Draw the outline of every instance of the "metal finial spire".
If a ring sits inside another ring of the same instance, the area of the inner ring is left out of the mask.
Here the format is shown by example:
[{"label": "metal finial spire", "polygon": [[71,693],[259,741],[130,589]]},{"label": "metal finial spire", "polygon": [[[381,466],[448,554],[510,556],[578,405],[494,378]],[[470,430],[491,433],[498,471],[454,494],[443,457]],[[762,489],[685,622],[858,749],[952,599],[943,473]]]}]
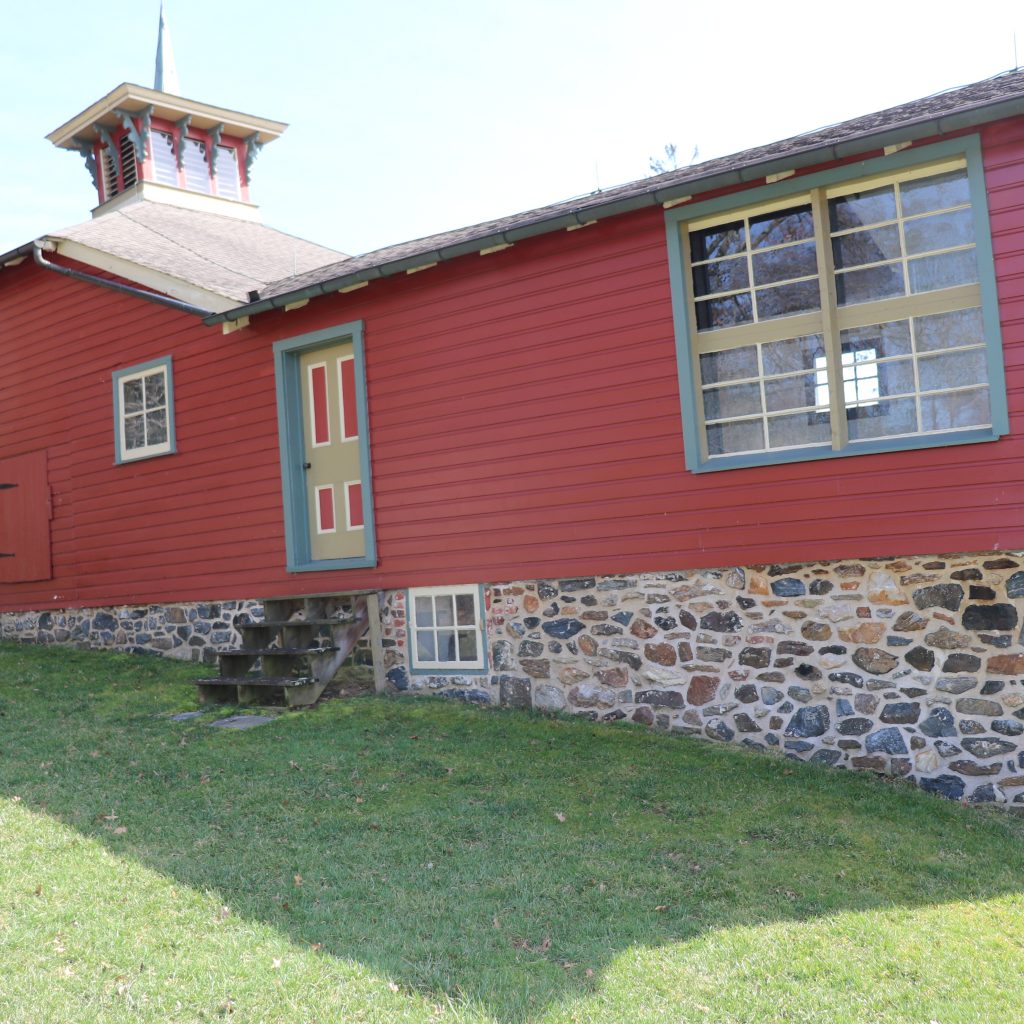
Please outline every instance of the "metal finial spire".
[{"label": "metal finial spire", "polygon": [[163,10],[163,2],[160,6],[158,41],[156,55],[154,89],[175,94],[180,94],[180,89],[170,37]]}]

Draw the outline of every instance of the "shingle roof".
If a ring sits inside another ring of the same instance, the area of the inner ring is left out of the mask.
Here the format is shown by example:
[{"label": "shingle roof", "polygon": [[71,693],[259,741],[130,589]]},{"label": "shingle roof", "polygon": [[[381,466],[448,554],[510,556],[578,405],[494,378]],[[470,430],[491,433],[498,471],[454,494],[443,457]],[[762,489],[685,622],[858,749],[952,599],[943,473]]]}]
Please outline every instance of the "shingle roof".
[{"label": "shingle roof", "polygon": [[473,252],[482,247],[516,240],[607,215],[671,201],[690,193],[756,180],[768,174],[861,153],[895,142],[924,138],[1024,112],[1024,70],[1015,70],[978,82],[773,143],[513,215],[405,242],[280,279],[261,291],[261,299],[215,318],[220,319],[254,313],[280,305],[298,293],[335,290],[349,283],[381,277],[415,266]]},{"label": "shingle roof", "polygon": [[287,276],[306,273],[324,265],[339,266],[345,255],[251,221],[144,200],[48,235],[54,241],[69,240],[182,281],[235,302],[245,302],[250,292],[263,289],[271,282]]}]

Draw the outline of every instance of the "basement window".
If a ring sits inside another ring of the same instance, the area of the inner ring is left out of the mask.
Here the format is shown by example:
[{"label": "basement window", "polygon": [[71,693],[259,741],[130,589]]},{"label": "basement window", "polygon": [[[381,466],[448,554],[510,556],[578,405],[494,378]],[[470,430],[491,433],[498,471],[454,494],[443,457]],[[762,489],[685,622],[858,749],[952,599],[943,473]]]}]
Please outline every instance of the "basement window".
[{"label": "basement window", "polygon": [[482,609],[483,605],[482,588],[478,586],[433,587],[408,590],[407,602],[412,671],[455,674],[486,671]]},{"label": "basement window", "polygon": [[175,452],[173,393],[170,356],[154,361],[114,372],[113,383],[115,418],[115,462],[120,463],[138,460]]}]

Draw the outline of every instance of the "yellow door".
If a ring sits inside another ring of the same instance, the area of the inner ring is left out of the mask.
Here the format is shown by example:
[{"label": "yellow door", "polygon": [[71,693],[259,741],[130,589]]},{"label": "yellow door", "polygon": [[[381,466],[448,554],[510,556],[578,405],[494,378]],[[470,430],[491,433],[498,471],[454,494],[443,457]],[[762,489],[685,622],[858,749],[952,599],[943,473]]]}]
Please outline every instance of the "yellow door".
[{"label": "yellow door", "polygon": [[310,554],[313,561],[365,555],[362,488],[354,358],[351,341],[327,348],[306,352],[300,356],[304,429],[305,473],[309,515]]}]

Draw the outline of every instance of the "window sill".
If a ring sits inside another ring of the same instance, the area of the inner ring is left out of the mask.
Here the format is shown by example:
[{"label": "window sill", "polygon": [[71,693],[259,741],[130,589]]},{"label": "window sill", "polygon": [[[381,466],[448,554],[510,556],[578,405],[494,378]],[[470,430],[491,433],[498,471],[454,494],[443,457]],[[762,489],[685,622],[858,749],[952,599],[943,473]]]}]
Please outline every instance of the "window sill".
[{"label": "window sill", "polygon": [[114,465],[124,465],[142,462],[170,455],[176,454],[176,446],[165,449],[134,455],[119,455],[115,457]]},{"label": "window sill", "polygon": [[910,451],[996,441],[1003,435],[991,427],[986,427],[926,436],[921,436],[853,442],[845,449],[836,451],[828,447],[805,448],[714,457],[701,461],[692,462],[688,459],[688,468],[693,474],[745,468],[844,458],[854,456]]},{"label": "window sill", "polygon": [[408,670],[410,675],[417,676],[439,676],[450,677],[473,676],[487,676],[490,671],[488,667],[462,668],[447,666],[440,668],[427,668],[415,666],[410,666]]},{"label": "window sill", "polygon": [[376,568],[376,557],[374,552],[363,556],[339,559],[329,559],[297,563],[289,563],[286,570],[291,573],[338,570],[356,568]]}]

